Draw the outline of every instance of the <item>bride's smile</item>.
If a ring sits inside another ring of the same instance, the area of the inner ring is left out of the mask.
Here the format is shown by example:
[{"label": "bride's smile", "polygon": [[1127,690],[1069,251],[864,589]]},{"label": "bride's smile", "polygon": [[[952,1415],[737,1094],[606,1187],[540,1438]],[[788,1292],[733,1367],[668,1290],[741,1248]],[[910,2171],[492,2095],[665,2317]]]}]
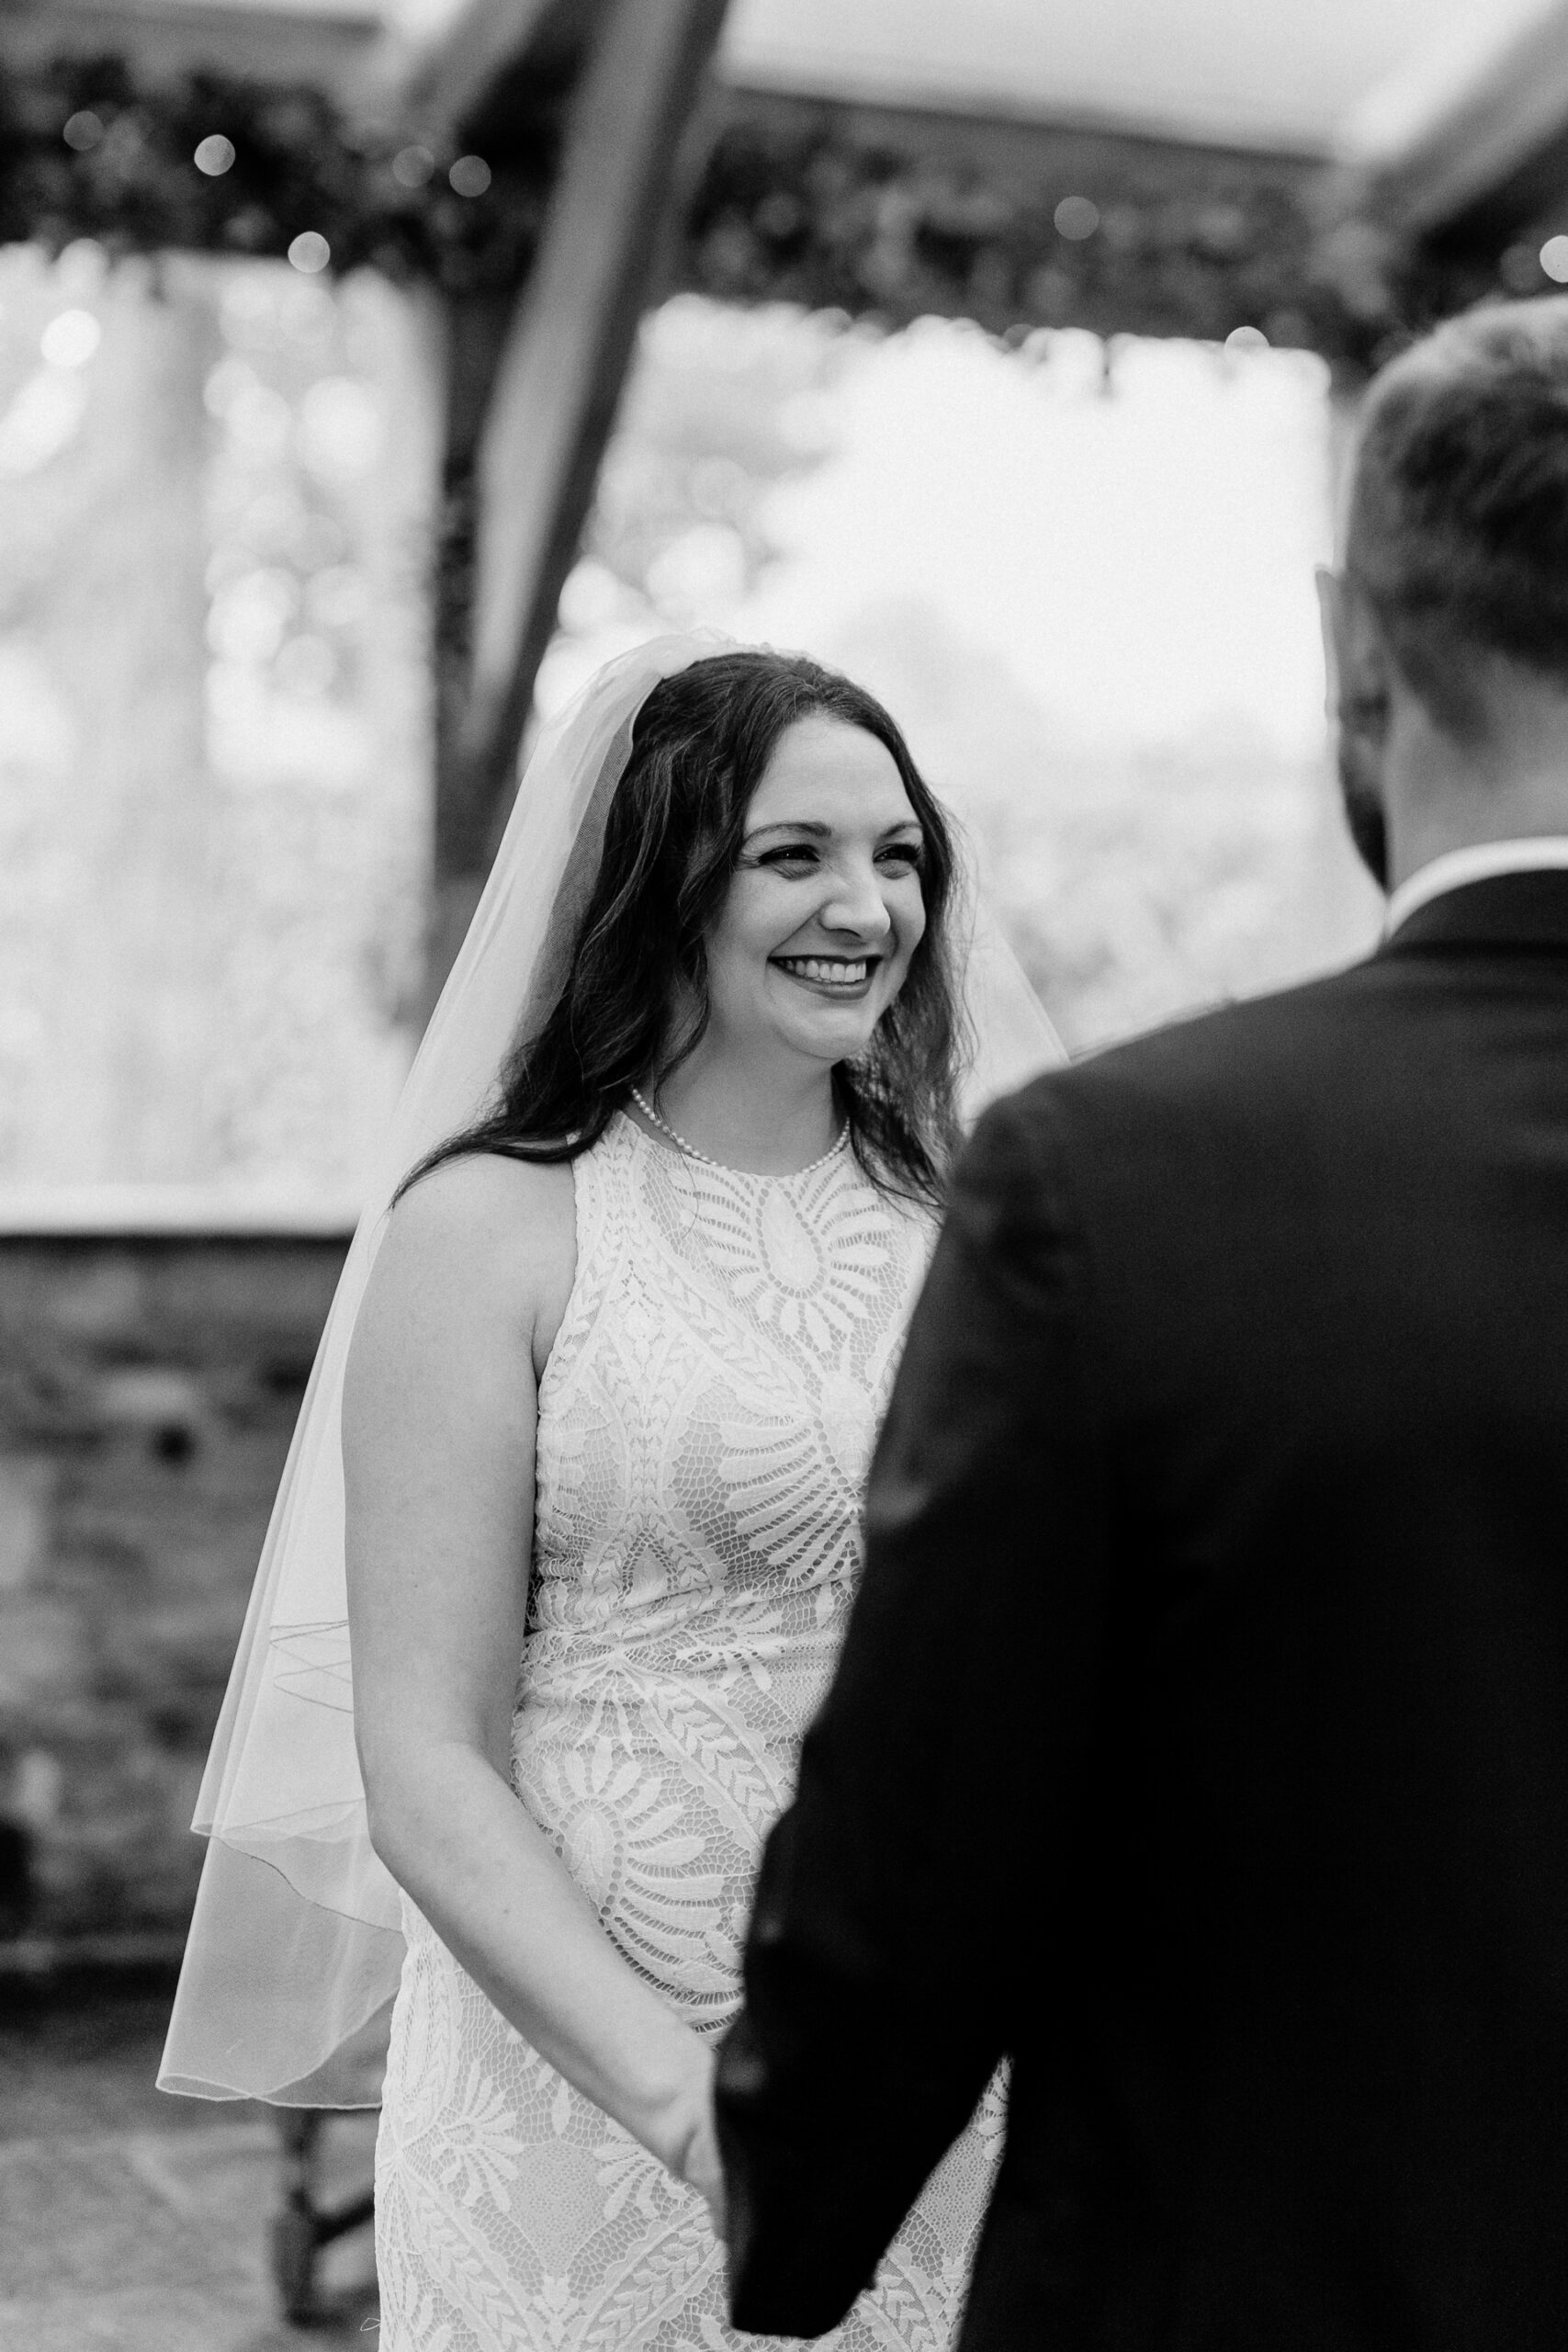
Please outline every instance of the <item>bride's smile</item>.
[{"label": "bride's smile", "polygon": [[839,995],[861,991],[867,989],[881,959],[875,956],[863,956],[855,959],[810,956],[780,956],[773,959],[779,968],[804,984]]}]

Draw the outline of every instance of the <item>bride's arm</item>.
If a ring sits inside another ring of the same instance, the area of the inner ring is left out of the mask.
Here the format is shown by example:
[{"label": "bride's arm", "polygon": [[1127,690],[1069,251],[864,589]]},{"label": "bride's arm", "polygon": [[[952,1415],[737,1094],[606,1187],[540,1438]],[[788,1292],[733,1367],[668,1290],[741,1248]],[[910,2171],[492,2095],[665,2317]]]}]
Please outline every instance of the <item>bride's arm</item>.
[{"label": "bride's arm", "polygon": [[574,1255],[571,1171],[479,1157],[449,1165],[417,1185],[394,1212],[357,1323],[347,1371],[344,1415],[348,1582],[356,1730],[374,1848],[457,1958],[503,2014],[570,2083],[715,2202],[720,2193],[708,2120],[709,2050],[619,1956],[549,1841],[509,1786],[511,1719],[524,1634],[533,1513],[537,1374],[570,1291]]}]

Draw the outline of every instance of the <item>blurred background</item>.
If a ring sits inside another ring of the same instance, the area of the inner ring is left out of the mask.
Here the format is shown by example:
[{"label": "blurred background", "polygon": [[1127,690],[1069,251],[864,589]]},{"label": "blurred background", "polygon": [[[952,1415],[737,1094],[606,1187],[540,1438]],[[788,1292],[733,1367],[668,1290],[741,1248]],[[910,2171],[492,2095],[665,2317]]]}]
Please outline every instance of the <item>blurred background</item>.
[{"label": "blurred background", "polygon": [[259,2347],[295,2340],[287,2312],[347,2341],[373,2307],[361,2226],[317,2248],[319,2217],[360,2213],[368,2160],[364,2121],[281,2140],[266,2113],[159,2098],[150,2083],[201,1855],[187,1822],[269,1506],[375,1138],[483,878],[530,729],[612,652],[702,622],[841,664],[889,701],[928,775],[964,818],[1010,933],[1075,1050],[1348,959],[1375,938],[1380,905],[1344,840],[1327,755],[1312,569],[1330,554],[1335,478],[1368,373],[1428,323],[1481,298],[1568,286],[1568,6],[1534,0],[0,0],[0,2346]]}]

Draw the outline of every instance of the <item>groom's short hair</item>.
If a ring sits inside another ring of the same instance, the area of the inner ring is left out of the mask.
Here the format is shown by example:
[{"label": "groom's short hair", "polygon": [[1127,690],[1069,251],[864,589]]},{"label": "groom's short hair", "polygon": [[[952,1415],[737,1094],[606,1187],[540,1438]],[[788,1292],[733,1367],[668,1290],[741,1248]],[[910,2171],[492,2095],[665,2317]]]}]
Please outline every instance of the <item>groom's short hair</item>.
[{"label": "groom's short hair", "polygon": [[1568,295],[1483,306],[1444,325],[1392,362],[1373,381],[1360,424],[1349,496],[1345,567],[1370,597],[1401,670],[1438,724],[1463,740],[1485,732],[1487,701],[1481,690],[1483,670],[1496,673],[1496,655],[1568,690]]}]

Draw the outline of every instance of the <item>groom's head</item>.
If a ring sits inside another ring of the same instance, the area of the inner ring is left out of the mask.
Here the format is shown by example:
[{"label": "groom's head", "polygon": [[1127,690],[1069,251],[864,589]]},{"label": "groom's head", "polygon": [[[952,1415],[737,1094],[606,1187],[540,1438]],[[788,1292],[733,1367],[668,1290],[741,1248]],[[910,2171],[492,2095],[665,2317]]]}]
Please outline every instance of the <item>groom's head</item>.
[{"label": "groom's head", "polygon": [[1342,570],[1324,585],[1342,786],[1353,837],[1380,880],[1398,879],[1443,848],[1520,831],[1568,831],[1568,296],[1486,307],[1449,323],[1405,352],[1374,380],[1362,414],[1349,486]]}]

